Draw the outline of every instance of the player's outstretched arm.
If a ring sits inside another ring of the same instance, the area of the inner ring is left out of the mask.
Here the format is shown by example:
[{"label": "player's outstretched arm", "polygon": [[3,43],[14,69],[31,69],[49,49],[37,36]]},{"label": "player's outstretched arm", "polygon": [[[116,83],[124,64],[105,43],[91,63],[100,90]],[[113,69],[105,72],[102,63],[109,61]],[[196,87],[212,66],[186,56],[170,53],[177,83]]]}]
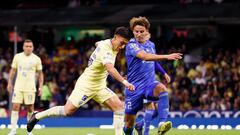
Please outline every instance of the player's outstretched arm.
[{"label": "player's outstretched arm", "polygon": [[136,56],[137,57],[143,60],[147,61],[151,61],[164,60],[177,60],[182,59],[182,54],[180,53],[175,53],[164,55],[159,55],[155,54],[147,53],[146,52],[142,50],[143,51],[139,51]]},{"label": "player's outstretched arm", "polygon": [[112,63],[107,63],[106,62],[105,67],[110,75],[120,82],[126,86],[124,87],[126,87],[130,90],[134,90],[135,89],[134,85],[130,83],[121,76]]},{"label": "player's outstretched arm", "polygon": [[170,83],[171,82],[171,78],[170,77],[163,68],[160,64],[160,62],[159,64],[156,60],[155,63],[155,71],[159,72],[163,75],[164,75],[165,80],[166,78],[167,83]]}]

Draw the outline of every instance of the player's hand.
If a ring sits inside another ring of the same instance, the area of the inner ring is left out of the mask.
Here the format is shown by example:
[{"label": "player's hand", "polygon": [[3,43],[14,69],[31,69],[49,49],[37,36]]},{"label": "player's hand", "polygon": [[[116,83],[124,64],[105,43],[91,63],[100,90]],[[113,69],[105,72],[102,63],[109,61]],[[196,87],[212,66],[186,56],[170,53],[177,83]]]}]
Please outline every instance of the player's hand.
[{"label": "player's hand", "polygon": [[127,85],[126,86],[129,90],[134,91],[135,90],[135,86],[132,84],[130,83]]},{"label": "player's hand", "polygon": [[166,55],[167,60],[177,60],[182,59],[182,55],[184,54],[181,53],[171,53],[173,54]]},{"label": "player's hand", "polygon": [[170,76],[166,73],[165,72],[164,76],[168,84],[169,82],[170,84],[171,80]]},{"label": "player's hand", "polygon": [[7,89],[9,93],[12,93],[13,89],[13,86],[10,82],[7,86]]},{"label": "player's hand", "polygon": [[41,96],[42,94],[42,89],[43,88],[39,87],[38,92],[38,96]]},{"label": "player's hand", "polygon": [[124,80],[122,83],[124,84],[126,88],[132,91],[135,90],[135,86],[127,81],[128,80]]}]

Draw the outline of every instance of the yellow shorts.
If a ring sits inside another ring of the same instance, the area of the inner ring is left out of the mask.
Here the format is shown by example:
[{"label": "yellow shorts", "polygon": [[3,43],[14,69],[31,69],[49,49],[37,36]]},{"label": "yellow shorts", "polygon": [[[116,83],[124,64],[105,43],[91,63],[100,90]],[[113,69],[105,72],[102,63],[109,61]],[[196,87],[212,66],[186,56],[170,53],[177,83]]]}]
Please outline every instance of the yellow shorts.
[{"label": "yellow shorts", "polygon": [[14,91],[12,98],[12,102],[14,103],[18,103],[22,104],[24,103],[26,105],[30,105],[34,104],[35,100],[36,94],[35,92],[26,92],[18,91]]},{"label": "yellow shorts", "polygon": [[115,95],[116,95],[113,91],[106,87],[106,88],[101,90],[95,91],[94,91],[90,89],[85,88],[81,87],[83,88],[77,89],[75,88],[72,92],[68,99],[69,100],[72,102],[74,106],[78,107],[78,108],[83,105],[91,99],[93,98],[95,101],[101,104]]}]

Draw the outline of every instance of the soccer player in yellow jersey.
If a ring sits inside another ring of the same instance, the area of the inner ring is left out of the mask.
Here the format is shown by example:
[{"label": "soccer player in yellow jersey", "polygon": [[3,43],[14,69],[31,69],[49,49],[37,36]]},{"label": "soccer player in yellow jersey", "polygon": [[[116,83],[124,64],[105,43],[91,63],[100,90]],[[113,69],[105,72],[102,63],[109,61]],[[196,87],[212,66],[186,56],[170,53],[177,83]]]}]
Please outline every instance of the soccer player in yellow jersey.
[{"label": "soccer player in yellow jersey", "polygon": [[75,87],[70,96],[67,102],[64,106],[56,106],[42,112],[34,113],[31,118],[27,125],[28,132],[31,132],[37,122],[42,119],[47,117],[56,116],[66,116],[70,115],[76,111],[80,107],[91,99],[93,99],[98,102],[105,105],[114,112],[113,122],[115,129],[115,135],[123,135],[123,130],[122,132],[124,117],[124,106],[116,94],[112,91],[106,86],[106,80],[109,73],[112,76],[126,87],[131,91],[135,89],[134,85],[130,84],[127,80],[124,79],[114,67],[115,59],[118,52],[125,47],[131,37],[131,33],[130,30],[124,27],[118,27],[115,31],[114,38],[101,41],[96,44],[98,44],[96,48],[90,57],[89,60],[88,66],[83,73],[78,79],[75,85]]},{"label": "soccer player in yellow jersey", "polygon": [[[34,48],[32,40],[28,40],[28,39],[24,41],[23,46],[23,52],[16,54],[13,59],[11,67],[12,67],[9,74],[8,86],[7,87],[9,93],[13,93],[12,100],[12,104],[11,121],[12,129],[10,133],[7,135],[15,135],[16,133],[16,127],[18,119],[19,109],[20,111],[21,104],[25,104],[27,108],[28,113],[27,116],[28,121],[34,109],[35,96],[36,92],[36,86],[35,82],[36,72],[38,75],[39,91],[39,95],[41,94],[43,83],[42,63],[40,58],[32,52]],[[13,89],[13,79],[16,73],[17,72],[16,80],[14,86],[14,92]]]}]

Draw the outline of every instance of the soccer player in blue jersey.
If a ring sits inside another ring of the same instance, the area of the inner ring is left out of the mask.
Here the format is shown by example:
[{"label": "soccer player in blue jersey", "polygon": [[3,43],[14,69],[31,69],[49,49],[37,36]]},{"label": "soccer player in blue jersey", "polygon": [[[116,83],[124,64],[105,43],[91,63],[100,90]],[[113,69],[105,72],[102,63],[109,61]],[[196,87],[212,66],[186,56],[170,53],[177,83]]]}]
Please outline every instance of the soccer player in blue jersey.
[{"label": "soccer player in blue jersey", "polygon": [[126,55],[128,71],[127,75],[128,81],[135,85],[135,91],[130,92],[126,89],[125,96],[125,122],[124,131],[126,135],[132,135],[133,131],[134,124],[137,112],[143,108],[143,99],[154,100],[158,100],[158,113],[159,117],[158,134],[163,135],[171,128],[172,124],[170,121],[167,121],[169,110],[169,103],[168,94],[164,85],[155,79],[155,61],[162,60],[177,60],[182,58],[182,53],[174,53],[166,55],[157,55],[155,49],[155,45],[150,41],[146,39],[150,27],[150,23],[146,17],[133,17],[130,21],[130,27],[133,32],[134,38],[130,40],[126,49],[125,55]]},{"label": "soccer player in blue jersey", "polygon": [[[157,109],[158,107],[157,100],[150,100],[144,99],[145,111],[145,113],[144,118],[140,119],[135,125],[135,129],[137,130],[138,134],[138,135],[142,135],[143,125],[144,127],[144,131],[143,135],[149,135],[150,125],[152,120],[158,116],[158,112]],[[170,77],[158,62],[155,61],[155,72],[160,72],[164,77],[167,82],[168,83],[172,82]],[[150,39],[150,32],[146,37],[146,41]]]}]

